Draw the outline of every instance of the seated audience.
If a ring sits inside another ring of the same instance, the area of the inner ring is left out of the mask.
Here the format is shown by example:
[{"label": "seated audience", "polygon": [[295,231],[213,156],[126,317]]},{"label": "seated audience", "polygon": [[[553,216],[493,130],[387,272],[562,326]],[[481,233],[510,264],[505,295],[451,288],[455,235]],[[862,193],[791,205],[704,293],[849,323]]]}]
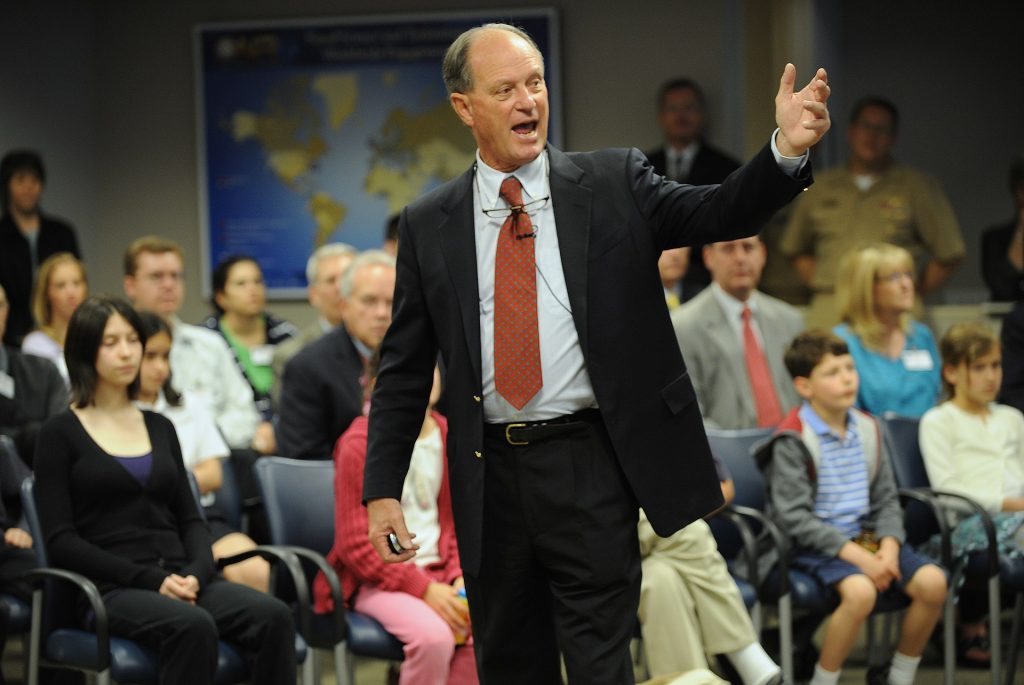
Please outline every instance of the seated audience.
[{"label": "seated audience", "polygon": [[275,406],[279,403],[283,371],[286,364],[300,350],[340,324],[342,320],[342,303],[339,284],[342,275],[359,252],[353,247],[343,243],[329,243],[318,248],[307,261],[306,269],[308,301],[317,312],[317,319],[308,326],[298,331],[297,335],[275,346],[272,363],[274,378],[272,388],[272,394]]},{"label": "seated audience", "polygon": [[[835,685],[862,625],[883,592],[899,592],[912,601],[904,616],[897,650],[888,669],[887,682],[893,685],[912,684],[924,648],[941,614],[947,587],[945,571],[906,544],[899,501],[887,449],[874,418],[853,408],[857,395],[858,373],[845,341],[832,334],[813,330],[797,336],[786,351],[785,362],[804,404],[789,413],[772,439],[757,450],[756,457],[765,474],[767,490],[766,512],[791,540],[790,568],[801,570],[837,594],[839,602],[827,625],[812,685]],[[868,683],[887,681],[874,667],[868,671]],[[766,567],[775,560],[768,554],[764,560]]]},{"label": "seated audience", "polygon": [[177,316],[184,299],[184,257],[180,246],[172,241],[156,236],[145,236],[133,242],[126,251],[124,259],[124,291],[137,309],[155,313],[168,321],[173,332],[173,341],[170,358],[175,390],[188,391],[199,400],[213,417],[225,440],[232,449],[251,448],[263,453],[273,445],[273,429],[267,421],[262,423],[255,408],[252,390],[234,363],[231,353],[222,337],[204,328],[183,323]]},{"label": "seated audience", "polygon": [[[1020,533],[1024,520],[1024,416],[1019,409],[994,402],[1000,386],[1002,353],[996,335],[981,323],[960,323],[951,327],[941,340],[942,375],[949,399],[926,413],[920,422],[919,443],[932,488],[962,494],[976,501],[990,513],[995,523],[999,547],[1003,554],[1019,557],[1023,556]],[[986,588],[963,587],[958,597],[960,633],[959,655],[962,662],[985,667],[989,665],[990,649],[985,618],[988,608]],[[988,542],[978,516],[973,515],[958,526],[952,538],[954,555],[963,556],[987,548]]]},{"label": "seated audience", "polygon": [[27,150],[16,150],[6,154],[0,162],[0,282],[6,290],[10,305],[10,318],[4,342],[9,345],[20,346],[23,338],[34,326],[31,308],[31,295],[37,269],[47,258],[59,252],[69,252],[77,257],[81,256],[74,230],[70,225],[41,211],[40,202],[47,175],[39,153]]},{"label": "seated audience", "polygon": [[[760,645],[741,595],[717,547],[709,525],[700,519],[667,538],[657,536],[641,508],[638,532],[642,559],[642,577],[639,609],[647,671],[653,677],[708,668],[707,654],[724,654],[739,674],[744,685],[772,685],[781,682],[781,671]],[[716,459],[724,498],[728,504],[734,493],[733,483],[723,464]]]},{"label": "seated audience", "polygon": [[1003,377],[999,397],[1000,402],[1015,407],[1019,410],[1024,411],[1024,300],[1016,303],[1013,309],[1003,320],[1001,330],[1001,347],[1005,354],[1003,364]]},{"label": "seated audience", "polygon": [[217,666],[219,637],[236,645],[250,659],[251,683],[282,684],[296,682],[295,633],[290,609],[282,601],[222,578],[216,573],[210,550],[212,541],[195,503],[172,422],[159,414],[139,410],[132,401],[137,395],[145,335],[136,312],[122,299],[89,298],[75,311],[69,326],[66,349],[72,392],[72,408],[49,420],[41,432],[36,457],[36,497],[49,558],[54,565],[89,577],[102,593],[112,634],[134,640],[158,653],[160,683],[212,683]]},{"label": "seated audience", "polygon": [[713,283],[672,313],[672,322],[690,374],[705,423],[712,426],[729,429],[776,425],[799,400],[783,362],[784,350],[796,334],[803,330],[803,320],[796,308],[757,290],[766,257],[765,245],[758,236],[710,244],[703,247],[703,258]]},{"label": "seated audience", "polygon": [[[447,420],[432,409],[440,395],[440,373],[435,371],[434,385],[420,434],[414,446],[400,504],[410,528],[416,532],[415,556],[402,563],[384,563],[367,538],[368,518],[361,498],[367,446],[367,417],[357,417],[335,445],[335,542],[327,558],[340,576],[345,600],[352,608],[376,619],[405,646],[398,683],[402,685],[454,685],[478,683],[467,606],[458,593],[464,586],[455,535],[446,459]],[[314,591],[317,612],[328,612],[335,609],[323,574],[315,580]],[[374,355],[370,363],[367,397],[375,377],[380,356]]]},{"label": "seated audience", "polygon": [[27,335],[22,344],[22,351],[48,359],[55,364],[67,383],[68,377],[63,352],[64,341],[69,320],[74,310],[88,295],[88,282],[84,264],[71,253],[63,252],[47,258],[40,267],[32,300],[32,310],[38,325],[37,329]]},{"label": "seated audience", "polygon": [[840,263],[837,290],[837,298],[841,323],[834,330],[848,345],[860,378],[857,407],[876,415],[890,412],[918,418],[937,402],[940,388],[939,356],[933,335],[926,325],[912,319],[911,313],[914,307],[914,273],[912,256],[903,248],[883,243],[879,243],[850,252]]},{"label": "seated audience", "polygon": [[[266,311],[266,289],[259,264],[250,257],[238,255],[224,259],[215,269],[212,278],[213,297],[212,302],[217,313],[206,318],[200,325],[221,334],[232,351],[239,370],[247,380],[253,393],[256,408],[264,421],[273,421],[271,390],[274,381],[271,364],[275,347],[296,335],[297,329],[290,323]],[[268,452],[276,452],[276,444],[268,448]]]},{"label": "seated audience", "polygon": [[[68,390],[56,367],[50,361],[24,353],[3,343],[0,347],[0,434],[9,436],[14,442],[19,455],[26,464],[31,466],[35,448],[36,436],[42,424],[49,418],[66,410],[69,402]],[[0,340],[5,332],[9,309],[9,305],[4,288],[0,285]]]},{"label": "seated audience", "polygon": [[[229,456],[230,451],[209,415],[201,410],[201,404],[184,393],[175,392],[172,384],[169,358],[172,345],[172,332],[167,322],[151,312],[139,312],[146,340],[139,376],[139,387],[136,407],[161,414],[171,420],[177,434],[184,464],[195,476],[213,542],[212,551],[215,561],[255,548],[256,544],[251,538],[229,526],[216,501],[216,493],[221,487],[223,476],[223,460]],[[224,578],[265,592],[269,589],[270,564],[259,556],[224,568]]]},{"label": "seated audience", "polygon": [[378,250],[369,250],[359,255],[345,272],[340,283],[342,302],[342,324],[304,348],[289,361],[284,370],[278,420],[278,446],[282,456],[301,459],[330,459],[334,444],[355,418],[363,414],[366,363],[372,351],[381,341],[390,323],[395,282],[395,264],[393,258]]},{"label": "seated audience", "polygon": [[1014,216],[1006,223],[988,228],[982,233],[982,256],[981,273],[989,289],[991,301],[1012,301],[1024,300],[1024,158],[1018,158],[1013,163],[1010,170],[1010,188],[1014,205]]}]

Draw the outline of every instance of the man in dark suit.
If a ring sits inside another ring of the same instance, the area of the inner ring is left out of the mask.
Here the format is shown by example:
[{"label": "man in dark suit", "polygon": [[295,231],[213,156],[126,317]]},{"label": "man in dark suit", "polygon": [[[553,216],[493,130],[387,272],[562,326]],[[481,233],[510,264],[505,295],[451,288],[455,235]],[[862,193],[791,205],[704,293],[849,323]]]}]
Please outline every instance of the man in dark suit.
[{"label": "man in dark suit", "polygon": [[342,323],[298,352],[285,366],[282,378],[281,398],[276,435],[280,455],[298,459],[331,459],[336,441],[354,419],[363,414],[366,362],[381,340],[390,322],[395,279],[394,259],[380,250],[369,250],[359,255],[346,270],[339,283],[342,297]]},{"label": "man in dark suit", "polygon": [[[630,683],[633,677],[628,648],[639,597],[638,503],[658,533],[665,536],[723,504],[694,394],[670,322],[657,269],[658,255],[666,248],[744,235],[810,182],[805,152],[828,128],[824,69],[800,92],[794,94],[795,68],[787,65],[777,99],[776,153],[767,148],[719,188],[682,186],[657,176],[638,150],[614,150],[568,155],[546,145],[548,110],[542,57],[527,34],[506,24],[468,30],[450,46],[442,67],[454,110],[477,139],[477,162],[468,172],[406,207],[401,216],[394,320],[382,345],[382,363],[372,400],[364,488],[371,542],[386,562],[404,562],[415,556],[414,539],[406,527],[400,501],[411,452],[425,411],[438,348],[445,363],[449,426],[447,447],[453,507],[482,683],[560,683],[559,651],[572,683]],[[403,550],[387,548],[392,532]]]},{"label": "man in dark suit", "polygon": [[[737,160],[709,144],[704,138],[707,116],[706,98],[699,84],[688,78],[675,78],[662,84],[658,91],[657,118],[665,139],[664,145],[645,154],[656,172],[678,182],[694,185],[719,184],[741,165]],[[703,262],[701,246],[695,246],[688,256],[689,260],[681,285],[681,301],[688,301],[711,282],[711,276]]]}]

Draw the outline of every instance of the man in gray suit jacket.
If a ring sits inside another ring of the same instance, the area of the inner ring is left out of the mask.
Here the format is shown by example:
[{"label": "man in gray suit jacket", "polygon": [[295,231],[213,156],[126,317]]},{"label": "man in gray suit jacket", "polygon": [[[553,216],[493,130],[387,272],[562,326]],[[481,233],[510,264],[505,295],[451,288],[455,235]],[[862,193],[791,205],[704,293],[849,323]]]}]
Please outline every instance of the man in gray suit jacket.
[{"label": "man in gray suit jacket", "polygon": [[744,352],[744,308],[750,308],[751,327],[767,363],[779,410],[783,414],[799,401],[783,362],[783,353],[788,344],[804,327],[802,316],[795,308],[756,289],[765,263],[766,249],[759,235],[736,240],[714,243],[703,248],[704,261],[712,276],[712,285],[672,313],[672,320],[678,341],[685,358],[705,423],[710,426],[729,429],[757,427],[764,424],[759,419],[755,393]]}]

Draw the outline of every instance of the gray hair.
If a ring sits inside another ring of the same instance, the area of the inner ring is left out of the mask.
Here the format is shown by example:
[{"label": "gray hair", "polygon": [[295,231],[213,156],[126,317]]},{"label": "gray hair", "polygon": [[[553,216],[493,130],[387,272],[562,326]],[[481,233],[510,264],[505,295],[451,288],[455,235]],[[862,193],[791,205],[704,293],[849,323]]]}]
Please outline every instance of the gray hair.
[{"label": "gray hair", "polygon": [[352,295],[353,289],[353,283],[356,272],[362,268],[372,266],[385,266],[394,269],[396,265],[395,259],[382,250],[376,249],[371,249],[360,253],[347,268],[340,279],[339,286],[341,297],[348,298]]},{"label": "gray hair", "polygon": [[525,40],[533,49],[540,59],[543,69],[543,57],[535,42],[523,29],[509,24],[499,23],[489,23],[467,30],[458,36],[448,48],[444,57],[442,67],[442,75],[448,95],[467,92],[473,89],[472,72],[469,63],[469,51],[473,43],[480,33],[490,30],[500,30],[509,32]]},{"label": "gray hair", "polygon": [[320,262],[325,259],[340,256],[350,256],[354,258],[358,255],[358,250],[354,247],[346,243],[337,242],[339,243],[329,243],[322,246],[315,250],[307,261],[306,270],[307,283],[311,285],[317,280]]}]

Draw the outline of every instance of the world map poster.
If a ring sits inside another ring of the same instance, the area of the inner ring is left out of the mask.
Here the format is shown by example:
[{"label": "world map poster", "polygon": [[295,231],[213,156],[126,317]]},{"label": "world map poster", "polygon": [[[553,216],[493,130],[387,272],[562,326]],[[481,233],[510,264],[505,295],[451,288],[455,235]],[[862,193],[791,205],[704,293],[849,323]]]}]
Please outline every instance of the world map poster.
[{"label": "world map poster", "polygon": [[[306,261],[315,248],[330,242],[346,242],[361,250],[381,246],[388,218],[422,194],[466,171],[474,162],[475,142],[451,109],[439,71],[445,49],[463,30],[495,20],[520,26],[533,37],[544,57],[552,114],[562,111],[556,100],[559,69],[555,10],[543,9],[492,14],[455,13],[199,25],[195,32],[200,203],[204,275],[228,255],[245,254],[259,261],[271,299],[304,299]],[[560,128],[553,116],[548,139],[557,145]],[[209,276],[204,279],[204,293],[209,294]]]}]

